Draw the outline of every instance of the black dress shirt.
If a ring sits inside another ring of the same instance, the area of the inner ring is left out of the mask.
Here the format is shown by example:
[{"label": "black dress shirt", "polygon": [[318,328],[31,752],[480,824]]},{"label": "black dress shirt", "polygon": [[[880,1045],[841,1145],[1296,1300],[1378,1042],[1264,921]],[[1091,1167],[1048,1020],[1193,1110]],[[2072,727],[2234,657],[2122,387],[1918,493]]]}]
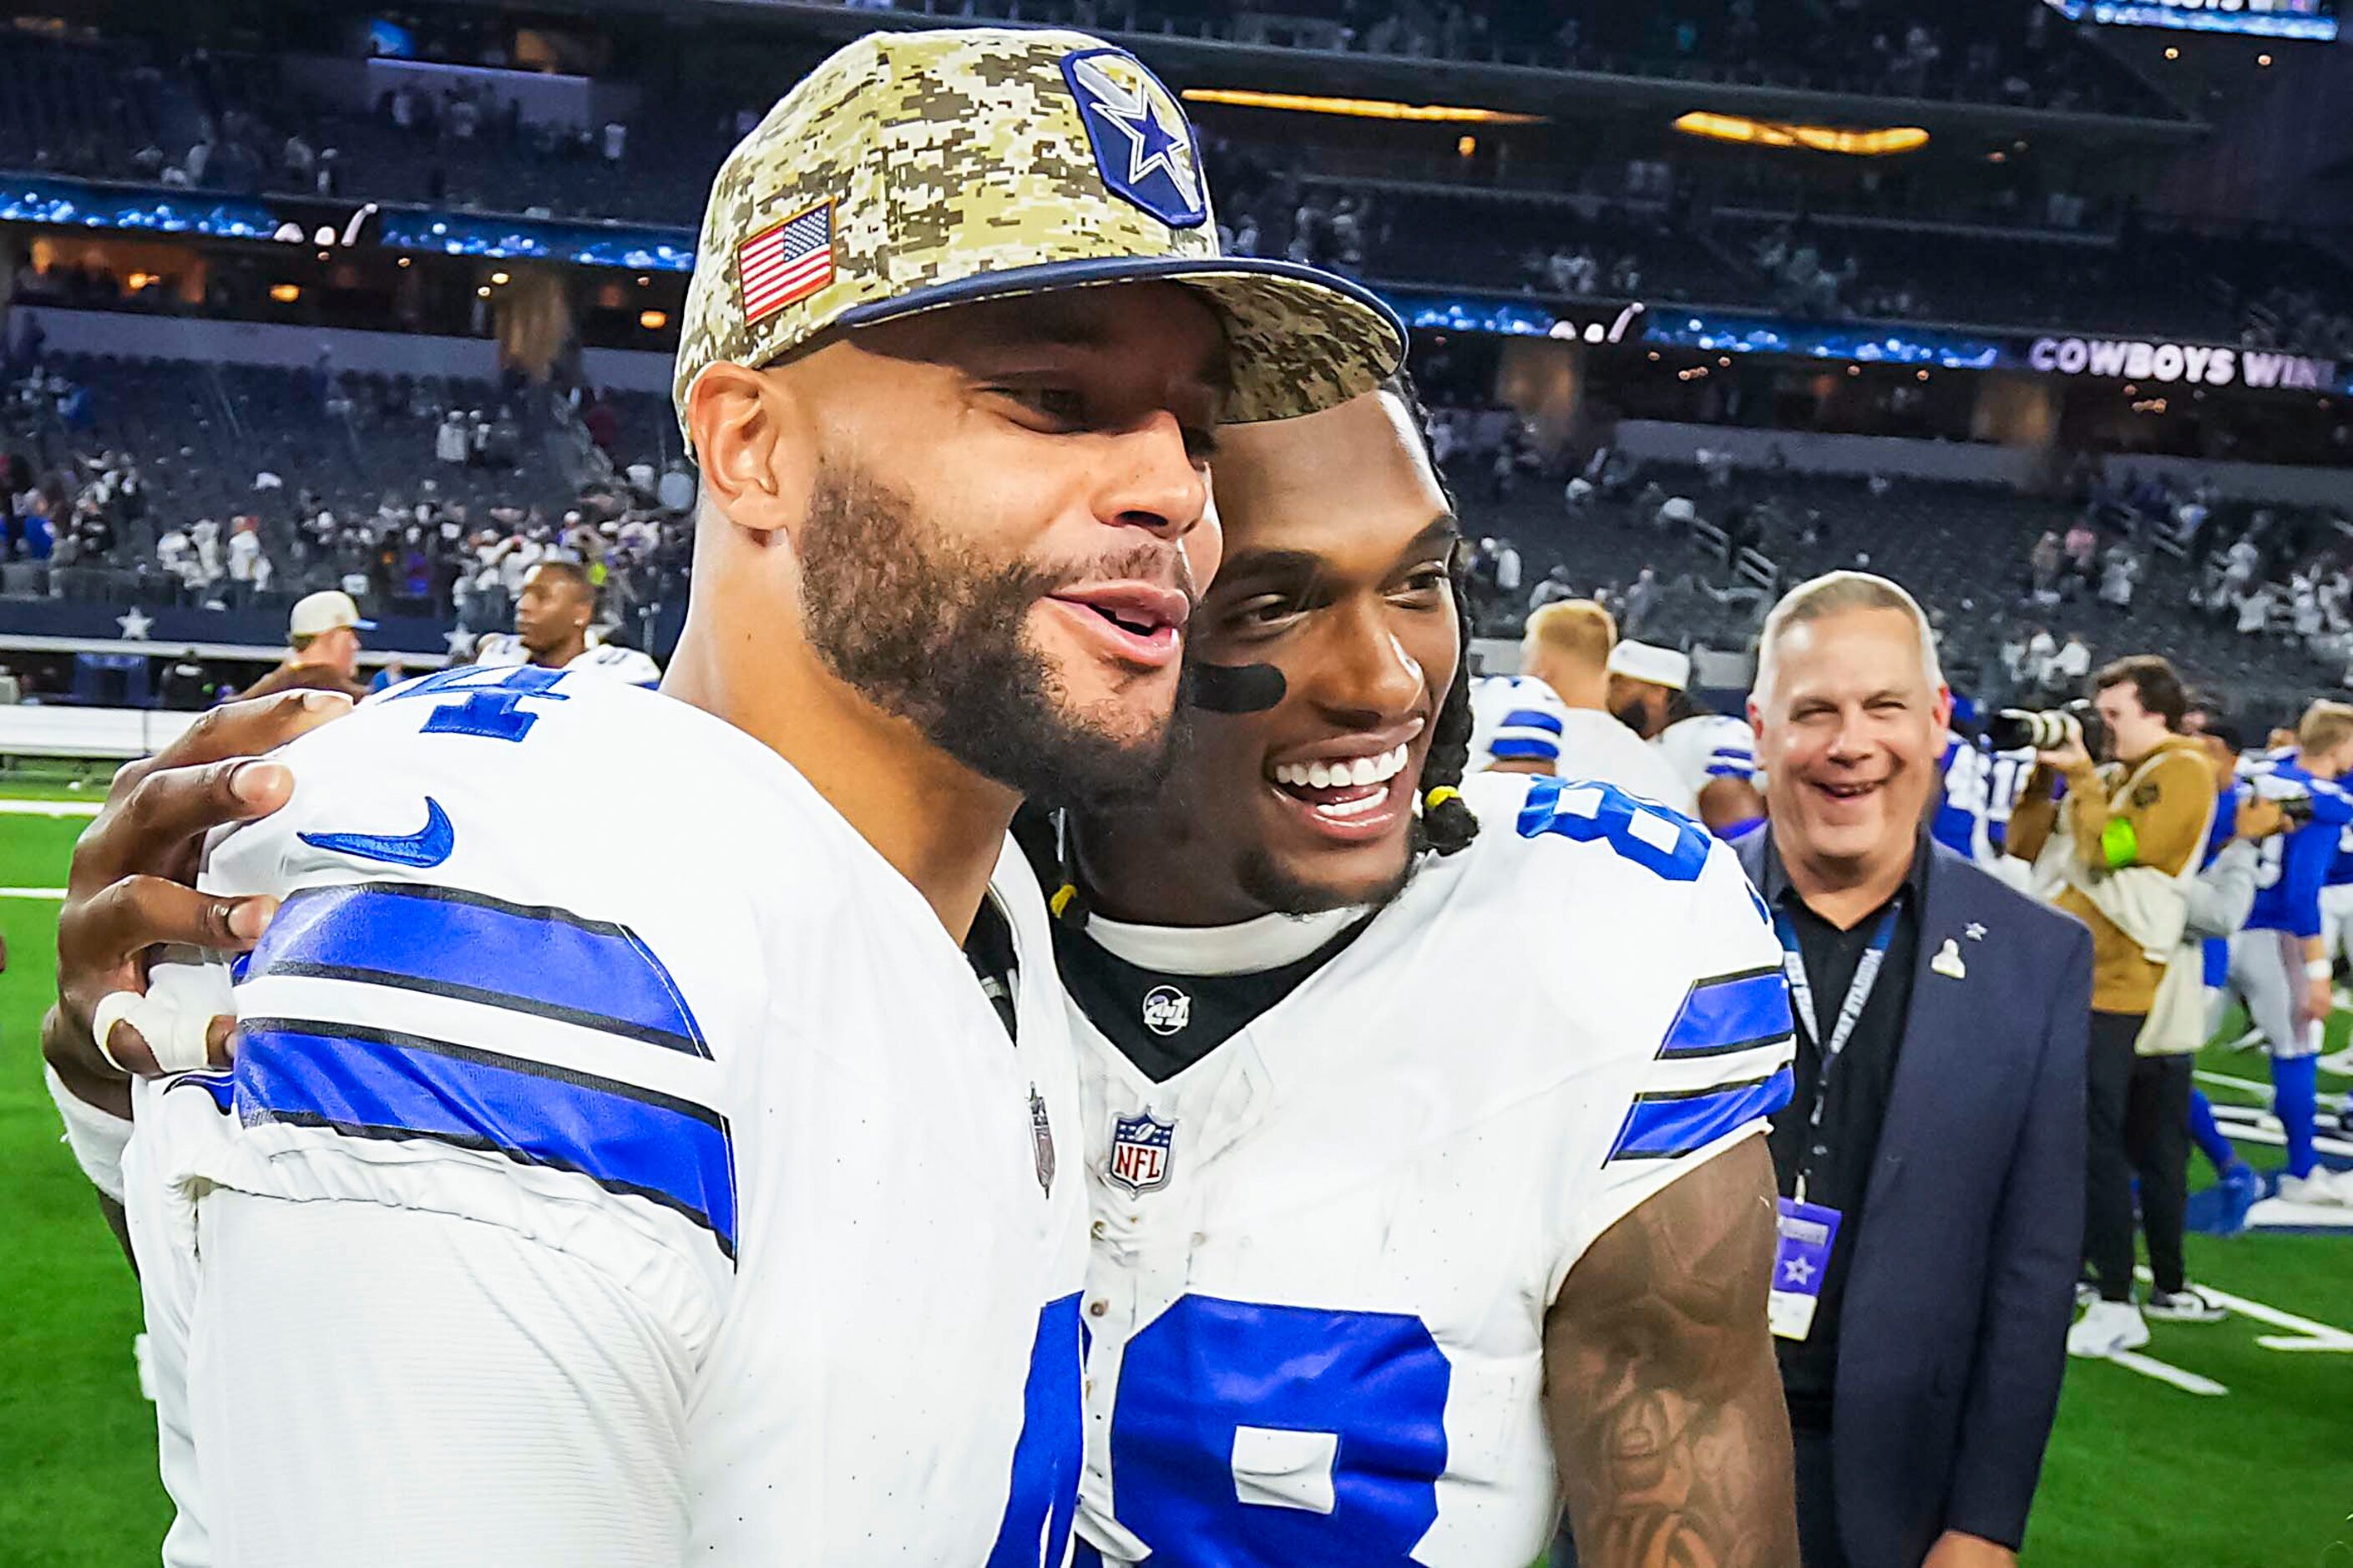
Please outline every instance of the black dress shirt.
[{"label": "black dress shirt", "polygon": [[[1843,931],[1809,909],[1790,882],[1776,845],[1767,840],[1762,893],[1777,917],[1787,916],[1813,994],[1815,1017],[1800,1020],[1796,1034],[1795,1087],[1791,1103],[1773,1118],[1769,1143],[1779,1192],[1791,1197],[1801,1170],[1807,1180],[1807,1202],[1833,1208],[1841,1215],[1810,1334],[1803,1342],[1776,1341],[1793,1426],[1804,1430],[1829,1431],[1845,1282],[1863,1216],[1869,1180],[1894,1077],[1912,990],[1929,853],[1924,831],[1906,880],[1890,901],[1898,905],[1894,931],[1872,993],[1824,1084],[1822,1042],[1828,1040],[1886,907],[1884,903]],[[1820,1131],[1810,1125],[1817,1096],[1823,1100]]]}]

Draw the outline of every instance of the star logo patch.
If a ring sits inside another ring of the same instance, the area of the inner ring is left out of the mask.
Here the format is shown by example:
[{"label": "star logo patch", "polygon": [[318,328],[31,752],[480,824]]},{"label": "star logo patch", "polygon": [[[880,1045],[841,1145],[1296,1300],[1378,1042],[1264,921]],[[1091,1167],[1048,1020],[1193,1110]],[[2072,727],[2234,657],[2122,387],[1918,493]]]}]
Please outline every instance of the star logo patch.
[{"label": "star logo patch", "polygon": [[1208,211],[1193,130],[1176,97],[1139,61],[1122,50],[1103,48],[1076,51],[1062,59],[1062,71],[1076,100],[1099,174],[1113,193],[1174,228],[1194,228],[1207,220]]}]

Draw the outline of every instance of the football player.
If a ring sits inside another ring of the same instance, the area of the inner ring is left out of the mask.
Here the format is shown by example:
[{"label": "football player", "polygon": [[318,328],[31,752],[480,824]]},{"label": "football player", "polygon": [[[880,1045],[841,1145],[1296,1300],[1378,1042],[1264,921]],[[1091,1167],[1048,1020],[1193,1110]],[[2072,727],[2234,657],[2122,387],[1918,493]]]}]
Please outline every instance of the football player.
[{"label": "football player", "polygon": [[1731,851],[1688,819],[1599,782],[1491,773],[1461,780],[1471,731],[1454,520],[1401,385],[1307,419],[1224,433],[1218,477],[1228,561],[1194,621],[1196,702],[1173,776],[1148,805],[1071,814],[1042,859],[1058,878],[1056,947],[1079,1037],[1084,1156],[1093,1205],[1083,1563],[1522,1568],[1551,1537],[1565,1494],[1584,1563],[1796,1562],[1789,1439],[1765,1313],[1776,1238],[1765,1117],[1788,1097],[1791,1022],[1778,945]]},{"label": "football player", "polygon": [[1736,838],[1762,822],[1767,811],[1757,780],[1754,732],[1743,720],[1702,710],[1687,695],[1692,663],[1686,653],[1629,639],[1614,646],[1608,662],[1609,709],[1620,721],[1653,743],[1681,784],[1673,804],[1725,839]]},{"label": "football player", "polygon": [[2275,1106],[2286,1141],[2286,1158],[2276,1193],[2288,1202],[2332,1206],[2353,1206],[2353,1181],[2319,1164],[2316,1153],[2317,1064],[2326,1021],[2333,1008],[2332,963],[2324,945],[2321,897],[2342,833],[2353,820],[2353,800],[2334,783],[2353,769],[2353,705],[2324,700],[2312,703],[2298,726],[2295,747],[2263,761],[2250,771],[2251,790],[2259,796],[2303,801],[2304,823],[2291,832],[2264,839],[2253,910],[2231,946],[2227,988],[2245,1004],[2252,1023],[2268,1041]]},{"label": "football player", "polygon": [[522,666],[598,674],[648,688],[659,686],[662,673],[652,658],[643,652],[594,639],[591,628],[595,620],[597,594],[586,567],[575,561],[553,558],[535,564],[526,575],[516,602],[513,634],[492,634],[482,638],[473,661],[477,667],[505,668]]},{"label": "football player", "polygon": [[1530,615],[1521,646],[1521,676],[1482,679],[1472,689],[1474,721],[1471,769],[1553,774],[1609,783],[1639,797],[1668,804],[1684,794],[1662,755],[1608,710],[1608,659],[1617,639],[1615,622],[1605,608],[1591,601],[1563,601],[1541,606]]},{"label": "football player", "polygon": [[[1162,759],[1193,572],[1215,568],[1205,459],[1219,418],[1274,419],[1369,389],[1396,364],[1402,333],[1369,297],[1300,267],[1220,258],[1182,109],[1134,58],[1078,34],[999,30],[879,34],[848,47],[798,84],[722,166],[685,313],[676,400],[703,491],[689,624],[662,695],[542,668],[454,671],[407,686],[237,776],[137,773],[114,807],[133,840],[230,793],[269,815],[213,848],[185,937],[215,943],[276,912],[237,973],[236,1067],[143,1083],[123,1180],[157,1352],[166,1476],[184,1511],[170,1562],[1057,1564],[1064,1558],[1080,1458],[1083,1187],[1065,1171],[1076,1089],[1041,897],[1003,831],[1023,794],[1073,799],[1150,779]],[[138,976],[132,882],[67,910],[60,969],[79,1001],[56,1029],[184,1063],[172,1017],[210,1017],[209,966],[164,965],[180,994],[123,1003]],[[567,805],[583,772],[684,807],[611,826]],[[102,833],[76,864],[80,891],[121,875],[122,836]],[[1139,170],[1125,149],[1148,131],[1156,154]]]}]

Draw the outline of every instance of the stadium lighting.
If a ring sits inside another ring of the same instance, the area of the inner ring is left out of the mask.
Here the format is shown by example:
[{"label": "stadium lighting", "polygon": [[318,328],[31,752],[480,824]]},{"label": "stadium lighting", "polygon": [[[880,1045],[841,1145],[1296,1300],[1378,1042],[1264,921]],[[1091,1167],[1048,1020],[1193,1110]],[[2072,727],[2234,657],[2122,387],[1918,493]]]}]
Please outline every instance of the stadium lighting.
[{"label": "stadium lighting", "polygon": [[666,312],[659,310],[649,309],[640,312],[638,319],[639,326],[646,331],[659,331],[667,325],[669,319]]},{"label": "stadium lighting", "polygon": [[1472,157],[1476,152],[1477,143],[1475,136],[1465,134],[1459,138],[1456,150],[1459,156],[1465,159]]},{"label": "stadium lighting", "polygon": [[397,258],[397,266],[402,268],[408,268],[412,263],[412,258],[404,256]]},{"label": "stadium lighting", "polygon": [[2180,52],[2178,47],[2168,46],[2164,52],[2166,60],[2176,61],[2180,58]]},{"label": "stadium lighting", "polygon": [[478,286],[477,293],[479,298],[487,299],[491,296],[491,287],[487,285]]},{"label": "stadium lighting", "polygon": [[1851,156],[1880,156],[1910,152],[1928,143],[1929,132],[1920,127],[1893,127],[1856,130],[1789,122],[1767,121],[1704,111],[1691,111],[1675,120],[1673,128],[1684,133],[1725,142],[1779,147],[1798,147]]},{"label": "stadium lighting", "polygon": [[269,291],[269,298],[277,303],[293,303],[300,298],[301,290],[297,285],[288,282],[281,282],[271,286]]},{"label": "stadium lighting", "polygon": [[1384,120],[1459,123],[1529,124],[1544,122],[1542,116],[1464,106],[1409,104],[1399,101],[1229,89],[1187,89],[1179,95],[1187,101]]},{"label": "stadium lighting", "polygon": [[2270,68],[2274,62],[2274,57],[2267,52],[2257,56],[2257,63],[2260,68]]},{"label": "stadium lighting", "polygon": [[503,286],[510,282],[510,276],[506,271],[501,270],[493,272],[491,276],[491,282],[492,286]]}]

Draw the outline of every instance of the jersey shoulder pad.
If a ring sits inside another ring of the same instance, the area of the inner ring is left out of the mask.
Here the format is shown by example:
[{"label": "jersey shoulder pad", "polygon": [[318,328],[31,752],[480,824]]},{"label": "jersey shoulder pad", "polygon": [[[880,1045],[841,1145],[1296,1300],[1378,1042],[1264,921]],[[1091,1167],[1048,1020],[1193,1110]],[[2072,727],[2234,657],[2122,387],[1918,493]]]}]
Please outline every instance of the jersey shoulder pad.
[{"label": "jersey shoulder pad", "polygon": [[1779,1107],[1790,1090],[1791,1022],[1779,943],[1734,850],[1686,816],[1602,784],[1528,779],[1517,812],[1506,816],[1482,802],[1483,834],[1509,835],[1520,950],[1514,963],[1552,987],[1558,1015],[1593,1050],[1638,1064],[1635,1098],[1611,1159],[1650,1159],[1680,1155]]},{"label": "jersey shoulder pad", "polygon": [[[296,1197],[352,1197],[459,1213],[539,1237],[629,1236],[701,1264],[730,1264],[737,1233],[733,1100],[767,1018],[777,863],[761,846],[733,843],[724,824],[790,822],[772,782],[741,749],[755,743],[694,709],[604,679],[522,668],[442,686],[442,702],[381,700],[289,748],[297,792],[286,810],[230,836],[209,858],[207,886],[280,896],[280,914],[237,975],[241,1041],[229,1095],[248,1163],[213,1179]],[[635,797],[694,778],[694,807],[632,818],[624,833],[578,788],[583,766]]]},{"label": "jersey shoulder pad", "polygon": [[1504,762],[1540,762],[1556,764],[1561,755],[1567,710],[1556,692],[1544,681],[1524,677],[1488,677],[1473,689],[1472,771],[1483,771]]},{"label": "jersey shoulder pad", "polygon": [[638,685],[646,686],[658,685],[661,678],[661,670],[650,657],[636,649],[607,644],[588,649],[577,663]]}]

